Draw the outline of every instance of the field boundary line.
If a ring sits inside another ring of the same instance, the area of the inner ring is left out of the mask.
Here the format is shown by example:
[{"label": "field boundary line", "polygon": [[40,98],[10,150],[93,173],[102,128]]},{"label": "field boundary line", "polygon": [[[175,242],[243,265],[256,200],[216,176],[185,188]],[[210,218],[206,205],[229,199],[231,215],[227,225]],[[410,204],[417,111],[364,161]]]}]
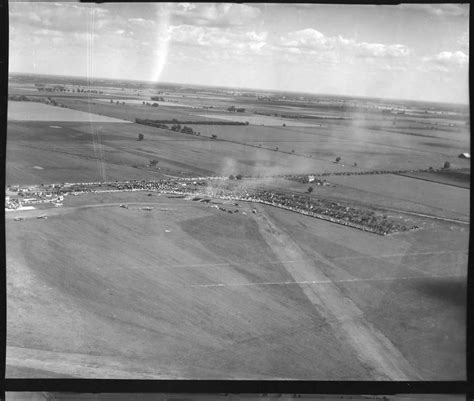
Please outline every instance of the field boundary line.
[{"label": "field boundary line", "polygon": [[458,275],[433,275],[429,276],[418,276],[396,277],[372,278],[358,278],[335,280],[294,281],[274,282],[239,283],[231,284],[220,283],[214,284],[197,284],[187,286],[195,288],[198,287],[202,288],[221,287],[236,287],[255,286],[278,285],[311,285],[328,284],[358,282],[383,281],[411,280],[433,278],[461,278],[466,276]]},{"label": "field boundary line", "polygon": [[434,182],[439,184],[461,188],[470,190],[470,187],[463,186],[451,183],[446,182],[442,182],[426,178],[403,174],[404,173],[394,173],[392,174],[402,176],[404,177],[416,179],[429,182]]},{"label": "field boundary line", "polygon": [[[211,267],[219,267],[239,265],[239,266],[246,265],[255,265],[276,264],[297,263],[314,262],[320,260],[316,258],[313,259],[309,258],[308,259],[288,260],[281,261],[277,260],[262,262],[229,262],[209,263],[187,264],[165,265],[136,267],[138,268],[131,267],[131,269],[144,269],[167,268],[180,268]],[[362,255],[352,256],[330,257],[325,257],[330,261],[345,260],[375,258],[384,258],[412,256],[429,255],[454,254],[465,253],[465,250],[455,250],[451,251],[440,251],[428,252],[406,253],[375,255]]]}]

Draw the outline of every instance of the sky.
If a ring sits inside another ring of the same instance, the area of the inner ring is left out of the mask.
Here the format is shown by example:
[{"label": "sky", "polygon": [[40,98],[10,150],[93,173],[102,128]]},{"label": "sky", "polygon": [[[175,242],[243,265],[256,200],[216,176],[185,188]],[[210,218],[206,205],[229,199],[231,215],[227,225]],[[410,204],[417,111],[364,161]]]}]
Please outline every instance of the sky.
[{"label": "sky", "polygon": [[127,3],[23,2],[9,1],[10,42],[9,71],[14,72],[122,79],[314,93],[462,103],[469,103],[468,78],[469,50],[469,4],[339,5],[334,4],[228,3]]}]

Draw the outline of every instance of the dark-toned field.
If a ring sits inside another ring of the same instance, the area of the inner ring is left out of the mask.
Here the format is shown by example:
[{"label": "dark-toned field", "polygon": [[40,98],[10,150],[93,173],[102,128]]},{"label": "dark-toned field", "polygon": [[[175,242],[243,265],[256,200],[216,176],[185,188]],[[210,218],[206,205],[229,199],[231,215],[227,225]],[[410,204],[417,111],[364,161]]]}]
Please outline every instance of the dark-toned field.
[{"label": "dark-toned field", "polygon": [[[254,216],[246,204],[239,210],[248,212],[230,215],[211,207],[163,196],[148,197],[143,193],[102,196],[102,203],[94,207],[94,194],[75,198],[61,210],[52,210],[48,220],[37,220],[33,214],[22,222],[13,222],[14,211],[7,216],[8,316],[7,376],[138,378],[233,378],[367,379],[463,379],[465,283],[468,233],[459,228],[440,225],[428,233],[414,233],[388,237],[381,237],[269,207],[260,207]],[[142,202],[153,202],[154,209],[148,212],[138,209]],[[128,210],[117,207],[120,202],[130,202]]]},{"label": "dark-toned field", "polygon": [[[10,121],[8,127],[7,184],[63,182],[108,179],[134,179],[158,177],[162,174],[221,175],[239,174],[252,175],[260,174],[269,175],[298,173],[353,172],[371,169],[386,169],[395,170],[415,168],[442,167],[445,161],[449,161],[453,168],[469,166],[469,162],[456,156],[468,146],[469,140],[446,146],[446,139],[429,139],[436,147],[424,145],[418,137],[379,133],[342,126],[336,124],[313,128],[244,126],[240,127],[194,125],[194,130],[201,133],[200,137],[136,124],[99,123],[68,121],[69,109],[40,105],[55,112],[55,122],[39,121]],[[134,113],[134,106],[111,106],[114,112],[106,112],[110,117],[118,117],[115,108],[123,108],[122,112]],[[152,159],[160,161],[157,167],[151,170],[146,167]],[[37,108],[38,103],[25,103],[27,107]],[[139,132],[145,135],[144,141],[137,141]],[[342,158],[341,163],[334,163],[337,156]],[[217,135],[217,140],[210,139],[211,135]],[[61,112],[66,116],[61,122]],[[83,110],[92,111],[84,106]]]}]

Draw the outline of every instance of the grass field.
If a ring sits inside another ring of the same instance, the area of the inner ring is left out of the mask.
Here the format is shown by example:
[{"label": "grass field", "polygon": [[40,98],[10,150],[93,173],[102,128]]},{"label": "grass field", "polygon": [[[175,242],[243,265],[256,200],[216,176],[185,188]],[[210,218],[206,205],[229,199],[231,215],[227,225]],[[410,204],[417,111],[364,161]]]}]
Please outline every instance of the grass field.
[{"label": "grass field", "polygon": [[379,196],[387,196],[396,200],[402,200],[428,206],[439,210],[440,215],[443,216],[443,212],[452,213],[458,217],[469,221],[470,205],[470,193],[469,189],[447,186],[440,183],[417,180],[409,177],[387,174],[388,175],[342,176],[337,176],[331,177],[331,182],[364,191]]},{"label": "grass field", "polygon": [[[158,106],[173,107],[183,107],[185,108],[194,107],[189,105],[172,102],[166,102],[150,100],[150,98],[141,98],[139,99],[130,99],[120,100],[120,102],[124,102],[126,104],[136,105],[140,105],[143,106],[143,102],[154,103],[156,103],[160,105]],[[102,98],[95,99],[101,102],[110,103],[110,98],[106,99]]]},{"label": "grass field", "polygon": [[314,125],[320,125],[318,124],[309,124],[292,120],[276,118],[266,116],[262,116],[233,114],[198,114],[198,116],[203,117],[222,119],[224,120],[240,122],[248,122],[253,125],[276,126],[282,126],[284,125],[300,127],[310,127]]},{"label": "grass field", "polygon": [[[206,121],[215,121],[216,119],[191,115],[190,112],[192,109],[184,107],[170,107],[162,106],[158,107],[144,106],[141,104],[113,104],[97,100],[78,99],[68,98],[61,98],[58,102],[74,110],[87,111],[94,110],[94,113],[115,118],[122,118],[126,120],[134,122],[136,118],[158,120],[170,120],[174,118],[181,120]],[[127,99],[116,98],[121,102]]]},{"label": "grass field", "polygon": [[[462,118],[421,114],[390,116],[286,101],[277,105],[236,96],[206,92],[166,89],[165,98],[194,105],[213,104],[214,111],[167,106],[147,107],[139,104],[156,90],[123,90],[119,81],[102,98],[111,94],[126,105],[81,96],[48,94],[65,108],[30,102],[9,102],[6,183],[26,185],[68,182],[158,179],[171,176],[254,175],[302,174],[440,168],[448,160],[453,174],[427,173],[411,177],[388,174],[323,177],[336,186],[318,186],[278,178],[234,180],[236,186],[299,193],[363,206],[421,228],[384,237],[261,204],[223,202],[239,213],[225,213],[213,205],[142,192],[67,196],[62,208],[15,211],[6,213],[8,321],[7,346],[7,377],[62,377],[143,379],[271,379],[330,380],[465,380],[466,279],[469,236],[469,160],[458,159],[458,153],[470,151],[469,127]],[[248,126],[191,125],[198,136],[131,123],[135,118],[216,121],[221,117],[250,121]],[[230,105],[247,108],[246,115],[222,113]],[[280,118],[274,114],[294,114],[296,118]],[[256,115],[252,111],[269,112],[271,116]]]},{"label": "grass field", "polygon": [[[464,295],[468,236],[466,232],[440,225],[428,233],[381,237],[269,207],[259,207],[257,215],[250,213],[250,206],[242,206],[248,215],[223,213],[209,206],[158,196],[128,193],[103,196],[99,205],[94,208],[96,194],[75,198],[61,210],[52,210],[48,221],[27,218],[20,223],[7,216],[8,343],[7,354],[7,377],[20,377],[32,369],[54,376],[121,378],[209,378],[390,379],[461,380],[464,376]],[[366,334],[367,343],[354,343],[352,335]],[[152,212],[139,210],[144,202],[154,202]],[[129,210],[117,207],[122,202],[129,202]],[[376,356],[380,347],[387,353]],[[351,311],[350,320],[343,317]]]},{"label": "grass field", "polygon": [[97,123],[124,123],[129,122],[122,119],[113,118],[92,113],[53,106],[35,102],[26,102],[8,101],[8,115],[7,119],[10,121],[47,121],[51,122],[58,121],[67,121]]},{"label": "grass field", "polygon": [[[21,122],[13,121],[8,124],[8,149],[6,175],[8,184],[29,183],[48,183],[61,182],[155,178],[165,174],[179,174],[183,172],[190,175],[271,174],[343,171],[344,167],[337,165],[326,159],[319,160],[232,143],[163,130],[136,124],[111,124],[107,123],[91,124],[84,122],[62,122],[58,125],[50,122]],[[152,158],[159,161],[158,167],[150,170],[147,166]],[[144,141],[137,141],[139,132],[145,135]],[[38,170],[34,166],[39,166],[43,170]]]}]

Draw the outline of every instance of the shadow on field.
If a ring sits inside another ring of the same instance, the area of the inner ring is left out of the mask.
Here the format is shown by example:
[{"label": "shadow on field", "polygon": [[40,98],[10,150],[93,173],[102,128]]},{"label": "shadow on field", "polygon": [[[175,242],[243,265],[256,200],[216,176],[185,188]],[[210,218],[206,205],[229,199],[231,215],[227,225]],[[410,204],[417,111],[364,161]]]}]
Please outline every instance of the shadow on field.
[{"label": "shadow on field", "polygon": [[442,300],[448,301],[457,306],[466,306],[467,286],[466,278],[461,277],[454,277],[450,278],[431,279],[427,281],[418,284],[418,289],[428,296]]}]

